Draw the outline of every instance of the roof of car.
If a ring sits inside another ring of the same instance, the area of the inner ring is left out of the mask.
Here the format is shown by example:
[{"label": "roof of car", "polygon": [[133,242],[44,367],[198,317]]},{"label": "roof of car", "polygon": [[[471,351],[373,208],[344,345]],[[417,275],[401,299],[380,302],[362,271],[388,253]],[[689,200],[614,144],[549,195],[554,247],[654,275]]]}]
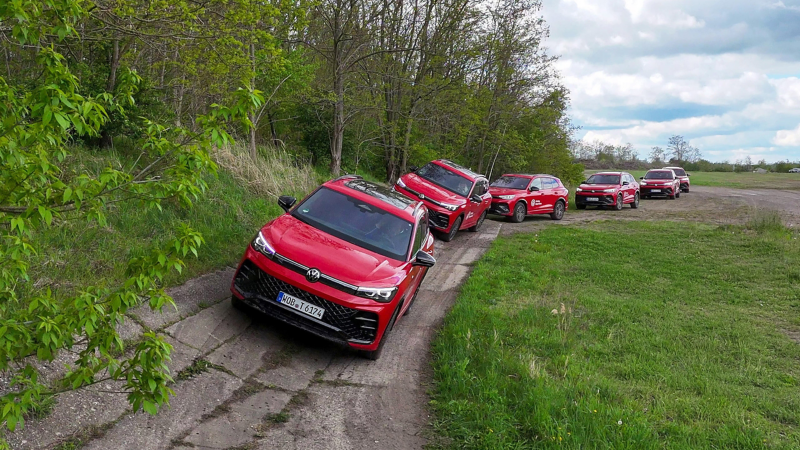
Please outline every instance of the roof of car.
[{"label": "roof of car", "polygon": [[668,171],[672,171],[672,169],[670,168],[663,168],[661,169],[651,169],[647,171],[649,172],[653,172]]},{"label": "roof of car", "polygon": [[593,174],[591,175],[621,175],[627,172],[598,172]]},{"label": "roof of car", "polygon": [[674,166],[670,166],[668,167],[664,167],[661,169],[683,169],[682,167]]},{"label": "roof of car", "polygon": [[326,182],[326,186],[337,188],[338,187],[346,188],[348,195],[367,202],[372,205],[391,211],[402,217],[412,220],[422,202],[413,200],[383,185],[365,180],[359,176],[352,175],[348,175]]},{"label": "roof of car", "polygon": [[463,175],[469,178],[475,179],[479,177],[485,177],[484,175],[476,173],[469,169],[446,159],[441,159],[439,160],[431,161],[439,165],[445,166],[457,172],[459,172]]},{"label": "roof of car", "polygon": [[545,177],[558,178],[553,175],[547,174],[517,174],[511,173],[513,174],[504,174],[501,176],[508,176],[525,177],[530,178],[541,177]]}]

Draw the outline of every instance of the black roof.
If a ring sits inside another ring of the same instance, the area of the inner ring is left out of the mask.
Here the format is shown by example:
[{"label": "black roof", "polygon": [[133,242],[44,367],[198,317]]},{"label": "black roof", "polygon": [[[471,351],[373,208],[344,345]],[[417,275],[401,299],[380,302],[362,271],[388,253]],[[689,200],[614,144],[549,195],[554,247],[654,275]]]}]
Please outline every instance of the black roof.
[{"label": "black roof", "polygon": [[343,183],[347,187],[359,191],[385,202],[402,210],[406,209],[417,202],[384,186],[358,178]]}]

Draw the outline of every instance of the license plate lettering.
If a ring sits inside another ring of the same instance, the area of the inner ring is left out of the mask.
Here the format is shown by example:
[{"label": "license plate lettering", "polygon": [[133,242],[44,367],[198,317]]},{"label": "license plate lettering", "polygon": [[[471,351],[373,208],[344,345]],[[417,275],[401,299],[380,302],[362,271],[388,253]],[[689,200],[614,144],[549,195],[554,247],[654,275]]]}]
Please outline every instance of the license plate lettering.
[{"label": "license plate lettering", "polygon": [[325,310],[312,304],[283,292],[280,292],[276,300],[280,303],[285,305],[301,313],[320,319],[324,316]]},{"label": "license plate lettering", "polygon": [[589,197],[588,196],[587,201],[591,201],[595,202],[600,200],[599,199],[598,197]]},{"label": "license plate lettering", "polygon": [[658,193],[662,192],[661,191],[661,189],[652,189],[651,192]]}]

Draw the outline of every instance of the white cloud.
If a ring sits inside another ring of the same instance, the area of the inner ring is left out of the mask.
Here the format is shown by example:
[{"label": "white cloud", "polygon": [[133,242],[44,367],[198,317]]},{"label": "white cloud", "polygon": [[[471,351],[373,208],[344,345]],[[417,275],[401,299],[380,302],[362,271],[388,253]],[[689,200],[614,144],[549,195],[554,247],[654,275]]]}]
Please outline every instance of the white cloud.
[{"label": "white cloud", "polygon": [[780,146],[800,146],[800,124],[798,127],[792,130],[780,130],[777,132],[773,141],[774,144]]}]

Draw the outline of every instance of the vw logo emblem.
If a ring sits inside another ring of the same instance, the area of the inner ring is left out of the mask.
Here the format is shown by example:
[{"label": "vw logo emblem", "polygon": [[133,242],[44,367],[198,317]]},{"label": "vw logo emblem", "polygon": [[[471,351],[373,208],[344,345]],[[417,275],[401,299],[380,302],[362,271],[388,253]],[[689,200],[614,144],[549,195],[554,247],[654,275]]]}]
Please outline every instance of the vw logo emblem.
[{"label": "vw logo emblem", "polygon": [[311,268],[306,272],[305,276],[308,281],[313,283],[318,281],[321,275],[320,271],[319,270],[315,268]]},{"label": "vw logo emblem", "polygon": [[421,200],[424,200],[425,199],[425,195],[420,193],[418,196]]}]

